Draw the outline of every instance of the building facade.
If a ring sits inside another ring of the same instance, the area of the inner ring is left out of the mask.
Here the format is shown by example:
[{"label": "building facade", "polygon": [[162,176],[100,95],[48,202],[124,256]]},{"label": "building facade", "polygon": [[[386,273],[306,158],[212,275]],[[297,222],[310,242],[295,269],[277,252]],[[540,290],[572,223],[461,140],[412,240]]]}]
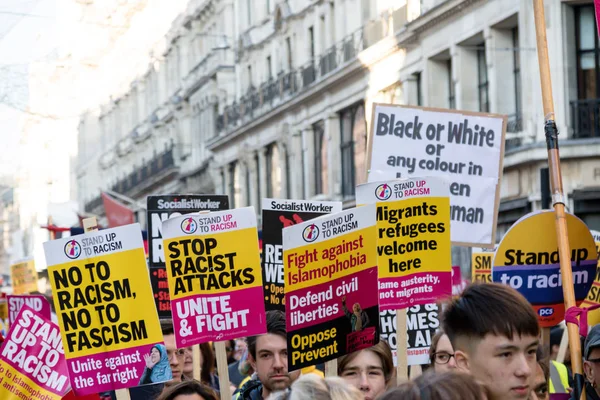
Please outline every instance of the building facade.
[{"label": "building facade", "polygon": [[[99,159],[80,149],[80,159],[79,198],[87,211],[102,215],[100,189],[108,189],[143,202],[146,195],[173,192],[215,192],[229,195],[232,207],[254,206],[260,219],[261,198],[270,197],[339,200],[347,207],[354,205],[355,186],[366,181],[368,130],[372,103],[382,102],[505,114],[509,116],[505,152],[498,230],[499,239],[518,218],[529,212],[549,207],[546,146],[532,2],[517,0],[286,0],[193,0],[171,26],[163,50],[125,93],[81,119],[79,148],[102,149]],[[582,218],[593,229],[600,230],[600,99],[600,53],[592,1],[547,1],[545,7],[556,119],[559,127],[563,176],[569,210]],[[468,266],[467,252],[456,249],[454,262]]]},{"label": "building facade", "polygon": [[132,80],[127,90],[84,115],[79,125],[79,171],[77,177],[80,201],[85,211],[98,215],[104,214],[100,191],[106,191],[127,197],[144,205],[146,196],[152,194],[185,192],[192,193],[214,193],[215,189],[209,167],[210,157],[206,147],[206,141],[214,130],[217,105],[232,100],[235,90],[235,75],[233,45],[233,2],[224,0],[196,0],[188,2],[185,9],[173,21],[163,40],[153,48],[153,57],[142,72]]}]

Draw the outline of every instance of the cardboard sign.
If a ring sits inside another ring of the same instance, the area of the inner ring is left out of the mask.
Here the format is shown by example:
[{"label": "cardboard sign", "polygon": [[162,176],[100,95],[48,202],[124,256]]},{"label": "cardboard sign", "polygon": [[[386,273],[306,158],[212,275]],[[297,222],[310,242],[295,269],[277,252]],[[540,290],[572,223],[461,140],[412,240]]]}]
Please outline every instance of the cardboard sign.
[{"label": "cardboard sign", "polygon": [[283,239],[286,293],[286,318],[288,349],[288,370],[294,370],[328,361],[349,353],[372,346],[379,341],[379,312],[377,288],[377,266],[375,205],[368,205],[319,218],[283,229]]},{"label": "cardboard sign", "polygon": [[[407,310],[407,365],[422,365],[429,364],[429,349],[431,345],[431,340],[440,325],[439,318],[439,306],[434,303],[430,304],[410,307]],[[380,313],[381,333],[381,340],[387,341],[391,348],[395,367],[397,365],[397,347],[396,323],[397,313],[391,310],[387,310]]]},{"label": "cardboard sign", "polygon": [[23,306],[0,350],[0,391],[2,400],[32,399],[59,400],[70,390],[68,372],[60,334],[58,326],[43,316],[27,306]]},{"label": "cardboard sign", "polygon": [[370,140],[370,166],[368,181],[372,182],[398,178],[437,176],[448,180],[450,191],[451,238],[455,244],[482,246],[494,244],[500,192],[505,133],[507,117],[499,115],[394,105],[374,104]]},{"label": "cardboard sign", "polygon": [[405,180],[395,180],[371,183],[358,186],[356,196],[358,204],[377,203],[377,227],[378,235],[377,248],[379,264],[379,284],[380,306],[382,310],[393,310],[406,308],[410,306],[435,302],[439,298],[451,295],[452,286],[451,277],[451,252],[448,186],[445,181],[439,178],[416,178]]},{"label": "cardboard sign", "polygon": [[38,286],[37,282],[38,278],[37,270],[35,268],[35,264],[33,259],[16,263],[11,266],[11,277],[13,288],[13,294],[24,294],[38,291]]},{"label": "cardboard sign", "polygon": [[265,303],[266,310],[285,310],[283,257],[282,234],[283,228],[297,224],[323,215],[340,212],[342,208],[342,202],[328,202],[296,200],[270,199],[264,198],[262,206],[263,240],[263,252],[262,263]]},{"label": "cardboard sign", "polygon": [[[44,247],[55,308],[61,330],[71,382],[76,395],[83,395],[131,387],[146,383],[158,383],[172,379],[168,362],[162,359],[163,339],[156,308],[149,306],[153,301],[139,223],[56,240],[44,243]],[[153,368],[152,380],[147,382],[145,376],[146,356],[157,362]]]},{"label": "cardboard sign", "polygon": [[477,282],[488,283],[492,282],[492,278],[491,274],[492,270],[492,262],[497,246],[492,249],[488,248],[476,248],[472,248],[471,265],[471,278],[473,282]]},{"label": "cardboard sign", "polygon": [[[542,211],[528,214],[516,222],[503,237],[495,254],[492,266],[492,281],[509,285],[521,293],[532,304],[538,315],[541,327],[553,327],[563,320],[565,311],[557,241],[555,226],[555,215],[553,211]],[[596,274],[597,260],[597,253],[593,237],[585,224],[578,218],[571,214],[566,214],[567,226],[571,251],[572,270],[575,298],[578,305],[586,298]]]},{"label": "cardboard sign", "polygon": [[16,319],[22,307],[26,305],[47,320],[51,320],[51,308],[49,303],[43,295],[7,295],[8,315],[9,324],[12,325]]},{"label": "cardboard sign", "polygon": [[228,196],[224,195],[172,195],[147,196],[148,246],[150,277],[157,310],[160,318],[171,318],[171,310],[163,248],[162,231],[162,222],[172,217],[202,211],[216,211],[229,209]]},{"label": "cardboard sign", "polygon": [[259,254],[256,215],[253,206],[234,210],[179,216],[163,222],[163,237],[176,343],[179,348],[212,341],[222,341],[266,333],[264,297]]},{"label": "cardboard sign", "polygon": [[0,293],[0,334],[5,338],[7,334],[9,329],[9,319],[8,321],[9,316],[7,299],[7,295],[4,293]]},{"label": "cardboard sign", "polygon": [[[590,306],[600,304],[600,268],[598,268],[596,274],[595,279],[589,292],[586,298],[581,305],[582,308],[589,308]],[[588,324],[590,327],[600,323],[600,309],[596,309],[588,312]],[[600,266],[600,232],[592,230],[591,233],[594,239],[598,256],[598,266]]]}]

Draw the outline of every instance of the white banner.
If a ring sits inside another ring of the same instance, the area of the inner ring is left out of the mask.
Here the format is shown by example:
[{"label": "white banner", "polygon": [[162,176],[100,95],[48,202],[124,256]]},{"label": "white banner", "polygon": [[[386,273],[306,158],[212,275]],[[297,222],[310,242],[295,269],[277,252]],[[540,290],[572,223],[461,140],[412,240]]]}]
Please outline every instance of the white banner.
[{"label": "white banner", "polygon": [[449,182],[451,203],[451,235],[453,243],[472,246],[482,246],[495,244],[495,230],[499,202],[506,120],[504,116],[486,114],[435,110],[394,105],[375,104],[371,130],[371,155],[368,181],[373,182],[398,178],[433,176],[443,176]]}]

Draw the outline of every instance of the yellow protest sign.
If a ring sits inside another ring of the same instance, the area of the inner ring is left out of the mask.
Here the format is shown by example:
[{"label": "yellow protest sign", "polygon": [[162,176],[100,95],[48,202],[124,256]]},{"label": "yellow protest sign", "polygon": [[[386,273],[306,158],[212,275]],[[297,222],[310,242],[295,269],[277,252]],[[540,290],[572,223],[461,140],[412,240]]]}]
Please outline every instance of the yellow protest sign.
[{"label": "yellow protest sign", "polygon": [[496,248],[491,249],[485,248],[472,248],[471,267],[471,278],[472,282],[477,282],[488,283],[492,282],[492,278],[491,274],[492,270],[492,262],[495,252]]},{"label": "yellow protest sign", "polygon": [[[146,382],[141,382],[145,365],[144,356],[151,354],[154,347],[162,345],[162,334],[150,284],[139,223],[101,231],[96,231],[73,237],[47,242],[44,246],[55,307],[59,322],[72,385],[77,396],[130,387]],[[171,380],[170,368],[168,372],[160,381]]]},{"label": "yellow protest sign", "polygon": [[321,217],[285,228],[283,232],[287,339],[288,343],[288,370],[294,370],[334,359],[343,355],[375,345],[379,340],[379,308],[378,303],[375,205],[369,205]]},{"label": "yellow protest sign", "polygon": [[256,216],[253,206],[234,210],[213,212],[205,214],[188,214],[163,221],[162,229],[164,249],[176,343],[178,348],[211,341],[221,341],[266,333],[264,299],[261,266],[258,243]]},{"label": "yellow protest sign", "polygon": [[37,285],[38,276],[33,258],[30,260],[25,260],[11,265],[11,276],[13,288],[13,294],[21,294],[30,293],[38,290],[38,283]]},{"label": "yellow protest sign", "polygon": [[382,310],[393,310],[402,309],[412,306],[432,303],[441,298],[452,294],[452,278],[450,224],[450,204],[448,184],[441,178],[428,177],[386,181],[365,184],[357,187],[357,204],[377,203],[377,226],[378,236],[377,247],[379,263],[379,284],[380,306]]},{"label": "yellow protest sign", "polygon": [[[586,298],[581,305],[582,308],[588,308],[593,305],[597,305],[600,304],[600,268],[597,269],[595,279],[589,292]],[[588,316],[588,322],[589,326],[593,326],[600,323],[600,309],[589,311]],[[600,266],[600,232],[592,230],[591,232],[595,242],[598,259],[598,266]]]}]

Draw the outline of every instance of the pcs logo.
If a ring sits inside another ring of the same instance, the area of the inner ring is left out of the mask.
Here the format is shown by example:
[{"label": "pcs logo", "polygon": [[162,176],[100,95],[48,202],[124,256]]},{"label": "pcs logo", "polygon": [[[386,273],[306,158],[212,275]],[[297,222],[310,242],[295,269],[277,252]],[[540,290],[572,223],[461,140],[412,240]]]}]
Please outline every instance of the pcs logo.
[{"label": "pcs logo", "polygon": [[553,315],[554,313],[554,309],[550,307],[544,307],[546,308],[541,308],[537,310],[538,315],[541,317],[549,317]]},{"label": "pcs logo", "polygon": [[184,233],[191,234],[195,233],[198,227],[197,223],[192,217],[188,217],[183,220],[181,224],[181,228]]},{"label": "pcs logo", "polygon": [[390,186],[386,183],[379,185],[375,190],[375,194],[377,199],[380,200],[387,200],[391,197],[392,193],[392,190]]},{"label": "pcs logo", "polygon": [[304,228],[303,233],[303,238],[305,242],[311,243],[315,241],[318,238],[319,234],[319,229],[316,224],[311,224]]},{"label": "pcs logo", "polygon": [[73,240],[69,240],[65,245],[64,250],[65,255],[70,259],[77,259],[81,254],[82,250],[81,246],[77,241]]}]

